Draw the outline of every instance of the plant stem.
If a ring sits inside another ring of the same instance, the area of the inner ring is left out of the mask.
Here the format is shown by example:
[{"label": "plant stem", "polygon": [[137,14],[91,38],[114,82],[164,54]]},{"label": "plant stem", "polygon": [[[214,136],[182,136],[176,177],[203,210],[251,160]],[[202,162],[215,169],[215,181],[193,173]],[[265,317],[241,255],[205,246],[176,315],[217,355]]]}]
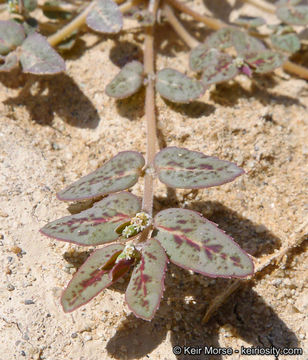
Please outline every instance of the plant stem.
[{"label": "plant stem", "polygon": [[176,17],[171,7],[166,3],[164,3],[163,8],[164,14],[170,24],[179,35],[190,48],[193,48],[200,44],[199,43],[199,42],[189,34]]},{"label": "plant stem", "polygon": [[[203,16],[181,3],[177,0],[165,0],[170,4],[181,11],[191,16],[198,21],[202,22],[214,30],[218,30],[224,27],[228,26],[228,25],[220,21]],[[304,79],[308,79],[308,69],[300,65],[294,63],[290,61],[286,61],[282,66],[285,71],[292,73]],[[191,37],[184,28],[179,32],[175,26],[174,29],[182,38],[183,34],[183,30],[187,33],[186,38]],[[185,40],[183,36],[183,40],[192,48],[196,46],[192,46],[193,42],[192,41],[189,45]]]},{"label": "plant stem", "polygon": [[154,88],[155,80],[154,57],[154,29],[156,18],[156,16],[159,0],[151,0],[148,9],[152,12],[154,20],[154,25],[146,27],[146,32],[144,46],[144,70],[147,81],[145,100],[145,109],[147,141],[146,160],[146,170],[144,178],[144,193],[142,206],[143,210],[151,216],[153,211],[154,174],[153,161],[155,156],[157,139],[156,132],[155,103],[155,92]]},{"label": "plant stem", "polygon": [[[68,37],[76,30],[86,23],[86,19],[89,12],[93,9],[96,4],[96,0],[93,0],[80,14],[69,23],[57,32],[49,37],[48,41],[51,46],[55,46]],[[142,0],[131,0],[118,7],[122,13],[123,13],[127,11],[141,1]]]},{"label": "plant stem", "polygon": [[242,1],[252,5],[260,9],[269,13],[274,14],[276,10],[276,7],[273,5],[263,0],[240,0]]},{"label": "plant stem", "polygon": [[203,23],[210,28],[214,30],[219,30],[220,28],[228,26],[228,25],[223,22],[219,20],[208,17],[209,16],[202,15],[193,10],[184,4],[176,0],[166,0],[169,4],[181,11],[189,15],[195,19],[196,20]]}]

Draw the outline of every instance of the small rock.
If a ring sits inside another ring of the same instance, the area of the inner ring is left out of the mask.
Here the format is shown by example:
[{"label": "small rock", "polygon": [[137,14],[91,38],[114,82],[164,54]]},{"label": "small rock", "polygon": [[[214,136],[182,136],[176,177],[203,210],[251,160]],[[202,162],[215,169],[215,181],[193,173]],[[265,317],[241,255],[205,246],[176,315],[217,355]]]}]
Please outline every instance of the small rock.
[{"label": "small rock", "polygon": [[73,338],[77,338],[78,334],[75,332],[71,334],[72,339]]},{"label": "small rock", "polygon": [[20,353],[22,356],[26,356],[26,353],[22,350]]},{"label": "small rock", "polygon": [[12,284],[8,284],[7,286],[7,290],[10,291],[16,290],[15,289],[15,288]]},{"label": "small rock", "polygon": [[11,247],[10,251],[16,254],[20,254],[22,251],[22,249],[21,248],[17,246],[12,246],[14,247]]},{"label": "small rock", "polygon": [[12,256],[8,256],[7,259],[9,263],[13,261],[13,257]]},{"label": "small rock", "polygon": [[60,147],[57,143],[53,142],[51,144],[52,149],[55,150],[60,150]]},{"label": "small rock", "polygon": [[32,300],[25,300],[24,303],[26,305],[31,305],[36,303]]},{"label": "small rock", "polygon": [[257,234],[258,233],[259,235],[259,233],[263,233],[267,231],[267,228],[262,224],[257,226],[256,226],[255,230]]},{"label": "small rock", "polygon": [[92,336],[87,334],[86,336],[85,334],[84,341],[88,341],[92,340]]}]

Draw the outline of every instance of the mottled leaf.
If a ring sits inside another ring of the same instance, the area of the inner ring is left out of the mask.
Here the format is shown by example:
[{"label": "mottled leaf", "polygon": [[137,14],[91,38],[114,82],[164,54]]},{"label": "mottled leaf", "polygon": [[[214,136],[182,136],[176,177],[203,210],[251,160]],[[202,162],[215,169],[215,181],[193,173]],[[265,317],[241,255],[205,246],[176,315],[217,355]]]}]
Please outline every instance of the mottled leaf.
[{"label": "mottled leaf", "polygon": [[83,177],[75,182],[67,188],[59,192],[57,195],[60,200],[69,201],[73,201],[87,199],[115,192],[127,189],[132,186],[137,182],[141,170],[145,163],[143,156],[140,153],[132,151],[125,151],[120,153],[104,164],[104,165],[88,175]]},{"label": "mottled leaf", "polygon": [[234,180],[237,176],[242,175],[244,171],[233,163],[218,159],[218,158],[205,155],[201,152],[191,151],[187,149],[174,147],[167,147],[159,152],[155,157],[154,164],[160,180],[168,186],[178,188],[205,188],[220,185]]},{"label": "mottled leaf", "polygon": [[276,11],[276,14],[279,19],[285,23],[292,25],[307,25],[308,23],[308,6],[304,5],[298,5],[300,6],[288,7],[278,7]]},{"label": "mottled leaf", "polygon": [[18,24],[16,21],[10,20],[6,20],[8,21],[0,21],[0,55],[5,55],[18,46],[24,41],[25,37],[25,33],[22,25]]},{"label": "mottled leaf", "polygon": [[117,281],[120,277],[124,276],[129,270],[131,266],[134,262],[134,259],[121,259],[120,261],[116,263],[110,271],[109,273],[109,277],[112,282],[113,282]]},{"label": "mottled leaf", "polygon": [[239,24],[237,25],[244,26],[250,28],[256,28],[266,23],[266,22],[263,18],[259,17],[255,17],[244,15],[240,15],[236,20],[235,18],[234,23]]},{"label": "mottled leaf", "polygon": [[168,260],[164,250],[156,239],[151,238],[144,246],[141,259],[137,266],[134,268],[126,293],[126,301],[129,307],[137,317],[147,320],[151,320],[159,306],[164,289],[164,282],[165,272]]},{"label": "mottled leaf", "polygon": [[92,208],[85,210],[78,214],[67,216],[49,223],[40,230],[43,234],[56,239],[86,246],[94,245],[98,245],[114,241],[120,236],[115,230],[122,224],[126,222],[140,210],[141,206],[139,199],[131,193],[125,192],[113,194],[94,204]]},{"label": "mottled leaf", "polygon": [[278,49],[289,53],[294,53],[301,49],[301,44],[297,34],[293,33],[289,33],[287,34],[277,35],[275,34],[270,37],[272,43],[274,47]]},{"label": "mottled leaf", "polygon": [[83,305],[89,301],[105,288],[112,284],[112,282],[109,277],[109,272],[118,256],[123,250],[124,246],[120,244],[112,244],[95,251],[79,269],[69,283],[61,298],[61,303],[65,312],[70,312]]},{"label": "mottled leaf", "polygon": [[270,50],[266,50],[262,52],[255,54],[246,54],[245,59],[251,67],[253,67],[255,72],[258,73],[265,73],[270,72],[279,67],[284,63],[286,59],[284,55],[278,53]]},{"label": "mottled leaf", "polygon": [[172,262],[177,265],[186,269],[190,269],[201,274],[214,277],[245,277],[253,274],[254,268],[253,263],[249,256],[228,236],[213,223],[203,217],[198,213],[190,210],[180,209],[169,209],[161,211],[157,214],[154,220],[155,231],[154,236],[161,244],[166,251]]},{"label": "mottled leaf", "polygon": [[200,82],[181,73],[173,69],[166,68],[162,70],[157,73],[156,82],[156,88],[160,95],[165,98],[173,102],[180,103],[187,103],[196,99],[200,97],[205,91],[205,87]]},{"label": "mottled leaf", "polygon": [[206,67],[212,64],[217,64],[218,60],[218,56],[219,58],[224,53],[222,53],[218,50],[215,48],[210,48],[205,44],[200,44],[190,52],[189,65],[192,70],[197,72],[201,71]]},{"label": "mottled leaf", "polygon": [[18,59],[16,54],[12,52],[4,57],[0,55],[0,72],[8,72],[10,71],[18,65]]},{"label": "mottled leaf", "polygon": [[225,27],[221,29],[216,31],[207,37],[205,43],[206,44],[208,48],[213,48],[224,49],[233,46],[233,34],[240,31],[233,28],[227,27]]},{"label": "mottled leaf", "polygon": [[121,30],[123,23],[122,14],[117,5],[113,0],[98,0],[96,5],[93,9],[88,15],[86,21],[87,25],[92,29],[99,32],[104,33],[117,33]]},{"label": "mottled leaf", "polygon": [[21,53],[20,60],[24,73],[41,74],[54,74],[59,73],[65,70],[65,62],[60,56],[49,44],[45,37],[37,33],[34,33],[29,35],[23,43],[21,47]]},{"label": "mottled leaf", "polygon": [[217,58],[217,62],[210,64],[203,69],[203,73],[201,79],[202,83],[206,86],[214,83],[218,83],[230,80],[236,76],[240,72],[234,61],[232,57],[226,54],[221,53]]},{"label": "mottled leaf", "polygon": [[253,37],[241,31],[237,31],[232,34],[232,41],[234,46],[236,50],[239,55],[244,55],[247,53],[258,52],[262,51],[266,49],[265,45],[260,41]]},{"label": "mottled leaf", "polygon": [[136,61],[132,61],[124,66],[121,70],[111,82],[107,85],[106,90],[107,95],[111,97],[119,98],[120,99],[128,97],[135,93],[139,90],[143,83],[143,66],[140,62]]}]

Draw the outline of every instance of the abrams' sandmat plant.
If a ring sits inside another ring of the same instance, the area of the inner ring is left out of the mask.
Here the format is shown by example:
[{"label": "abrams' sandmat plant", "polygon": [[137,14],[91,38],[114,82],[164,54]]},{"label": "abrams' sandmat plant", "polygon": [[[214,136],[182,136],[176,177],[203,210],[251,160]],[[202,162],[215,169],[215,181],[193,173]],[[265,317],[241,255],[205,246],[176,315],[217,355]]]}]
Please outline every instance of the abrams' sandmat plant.
[{"label": "abrams' sandmat plant", "polygon": [[[163,210],[153,216],[154,181],[156,177],[169,187],[199,189],[220,185],[231,181],[244,172],[235,164],[196,152],[175,147],[167,147],[156,154],[156,131],[154,97],[156,89],[161,96],[173,102],[187,103],[200,97],[210,85],[230,80],[241,73],[251,77],[253,73],[268,73],[281,66],[298,75],[308,79],[307,69],[286,60],[288,56],[301,48],[301,43],[292,25],[305,26],[308,21],[307,5],[298,5],[298,1],[279,1],[274,10],[282,23],[269,27],[271,32],[265,35],[257,29],[265,24],[265,19],[242,16],[235,20],[235,26],[228,26],[219,20],[200,15],[182,3],[175,0],[128,1],[119,6],[112,0],[95,0],[89,3],[79,3],[75,6],[70,3],[47,2],[40,6],[46,16],[54,20],[53,26],[61,28],[47,39],[38,33],[43,24],[38,24],[29,14],[37,8],[36,1],[9,0],[8,8],[14,19],[0,22],[0,70],[9,72],[20,63],[23,71],[35,74],[51,74],[64,71],[65,65],[62,59],[50,46],[58,46],[59,50],[71,49],[81,26],[85,24],[95,32],[115,34],[121,31],[123,23],[123,13],[131,12],[145,32],[144,63],[133,61],[126,64],[106,88],[106,94],[119,99],[128,97],[137,92],[144,85],[146,89],[145,114],[147,125],[147,145],[146,160],[139,152],[129,151],[121,152],[98,169],[58,193],[58,199],[66,201],[77,201],[104,196],[102,200],[96,201],[92,207],[77,214],[56,220],[44,226],[40,232],[50,237],[84,246],[104,246],[93,252],[78,270],[63,293],[61,302],[65,312],[70,312],[86,303],[99,293],[122,277],[130,273],[130,278],[126,293],[126,302],[136,316],[151,321],[163,295],[165,271],[169,261],[183,268],[211,277],[243,278],[253,274],[254,268],[252,259],[227,235],[213,223],[194,211],[174,208]],[[193,78],[173,68],[162,69],[155,73],[153,43],[158,9],[162,11],[164,17],[188,46],[192,49],[189,58],[190,70],[197,74]],[[201,44],[189,34],[174,14],[174,8],[186,13],[195,19],[216,30]],[[134,195],[126,190],[137,183],[139,177],[144,177],[144,190],[142,202]],[[267,7],[266,3],[246,0],[273,12],[273,7]]]}]

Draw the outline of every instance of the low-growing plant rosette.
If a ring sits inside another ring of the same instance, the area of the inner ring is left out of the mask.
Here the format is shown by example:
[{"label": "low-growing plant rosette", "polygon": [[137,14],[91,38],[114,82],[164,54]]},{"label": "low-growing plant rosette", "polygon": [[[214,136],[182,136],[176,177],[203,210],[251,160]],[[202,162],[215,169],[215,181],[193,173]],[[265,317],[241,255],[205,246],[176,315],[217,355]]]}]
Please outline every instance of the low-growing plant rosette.
[{"label": "low-growing plant rosette", "polygon": [[194,151],[175,147],[169,147],[162,150],[156,155],[152,166],[145,166],[145,161],[140,153],[132,151],[121,152],[95,171],[77,181],[59,193],[58,198],[68,201],[93,198],[109,194],[90,208],[79,213],[56,220],[44,226],[41,230],[43,234],[56,239],[84,246],[108,245],[94,251],[74,275],[62,295],[61,302],[64,312],[70,312],[85,304],[102,291],[130,272],[130,277],[125,296],[128,307],[136,316],[145,320],[152,320],[163,296],[165,274],[169,261],[181,267],[211,277],[244,278],[254,273],[254,265],[252,259],[236,242],[216,225],[197,212],[178,208],[172,208],[160,211],[153,217],[143,209],[140,199],[129,192],[123,190],[130,188],[151,168],[151,173],[167,186],[175,188],[192,188],[199,189],[224,184],[243,174],[243,170],[232,163]]}]

